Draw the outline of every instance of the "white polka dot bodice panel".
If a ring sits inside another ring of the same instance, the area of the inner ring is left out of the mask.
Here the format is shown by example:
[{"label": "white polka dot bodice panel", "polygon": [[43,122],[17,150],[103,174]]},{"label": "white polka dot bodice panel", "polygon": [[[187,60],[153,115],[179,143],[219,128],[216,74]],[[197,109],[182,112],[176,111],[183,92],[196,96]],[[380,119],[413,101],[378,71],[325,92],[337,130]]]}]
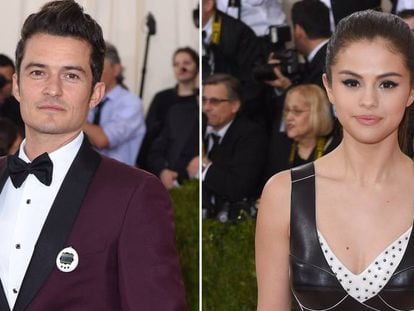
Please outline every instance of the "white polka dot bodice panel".
[{"label": "white polka dot bodice panel", "polygon": [[347,293],[358,301],[363,302],[378,294],[386,284],[395,271],[402,259],[407,247],[412,228],[411,226],[409,229],[393,242],[381,253],[375,259],[366,269],[359,274],[354,274],[335,256],[322,234],[318,231],[319,242],[325,258],[341,285]]}]

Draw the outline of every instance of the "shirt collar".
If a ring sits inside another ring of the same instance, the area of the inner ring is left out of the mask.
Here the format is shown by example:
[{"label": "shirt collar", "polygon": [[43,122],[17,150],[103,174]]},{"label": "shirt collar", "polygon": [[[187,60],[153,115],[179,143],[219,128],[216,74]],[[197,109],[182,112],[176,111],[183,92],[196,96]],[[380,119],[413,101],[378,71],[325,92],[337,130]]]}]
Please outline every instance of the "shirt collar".
[{"label": "shirt collar", "polygon": [[[84,136],[82,130],[75,139],[65,145],[54,151],[48,154],[53,164],[54,170],[55,175],[55,170],[59,170],[63,172],[67,172],[74,159],[79,150],[83,140]],[[31,162],[30,161],[25,152],[24,149],[26,143],[26,139],[24,139],[20,146],[19,153],[19,158],[27,162]]]},{"label": "shirt collar", "polygon": [[204,41],[205,44],[209,45],[211,41],[212,32],[212,28],[213,16],[215,15],[212,15],[209,19],[205,26],[203,27],[203,31],[205,31],[206,35],[203,41]]},{"label": "shirt collar", "polygon": [[107,93],[105,95],[103,99],[107,98],[108,100],[112,100],[111,101],[120,97],[120,93],[122,92],[122,87],[118,84]]},{"label": "shirt collar", "polygon": [[322,47],[324,45],[330,40],[328,39],[327,39],[323,41],[314,48],[309,54],[307,58],[308,62],[311,62],[317,53]]},{"label": "shirt collar", "polygon": [[221,141],[225,135],[229,127],[230,127],[234,120],[232,120],[224,126],[218,131],[214,131],[212,127],[209,125],[207,126],[206,131],[206,136],[212,133],[216,134],[216,135],[220,136],[220,143]]}]

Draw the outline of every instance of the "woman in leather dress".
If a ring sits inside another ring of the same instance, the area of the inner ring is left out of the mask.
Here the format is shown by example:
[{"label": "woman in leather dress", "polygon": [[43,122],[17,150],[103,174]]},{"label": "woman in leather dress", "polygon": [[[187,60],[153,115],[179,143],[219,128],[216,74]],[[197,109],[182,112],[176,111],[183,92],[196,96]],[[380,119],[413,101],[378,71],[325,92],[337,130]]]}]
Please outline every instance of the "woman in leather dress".
[{"label": "woman in leather dress", "polygon": [[297,310],[414,310],[414,237],[411,232],[414,215],[414,162],[402,152],[405,116],[407,107],[414,101],[414,37],[406,24],[394,15],[371,11],[356,12],[340,22],[328,45],[326,65],[327,71],[323,78],[329,98],[343,127],[343,138],[339,146],[330,153],[312,163],[273,176],[267,183],[263,191],[257,222],[256,243],[256,258],[258,285],[258,310],[289,311],[294,300]]}]

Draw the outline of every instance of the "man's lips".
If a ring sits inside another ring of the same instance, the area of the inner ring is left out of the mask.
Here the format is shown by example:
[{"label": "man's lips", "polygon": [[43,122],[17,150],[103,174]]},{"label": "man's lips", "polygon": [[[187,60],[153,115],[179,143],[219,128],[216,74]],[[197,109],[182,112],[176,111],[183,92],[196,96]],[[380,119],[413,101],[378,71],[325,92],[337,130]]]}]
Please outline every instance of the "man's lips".
[{"label": "man's lips", "polygon": [[60,106],[62,105],[54,104],[42,104],[38,106],[38,109],[42,110],[53,111],[59,112],[60,111],[65,111],[64,107]]}]

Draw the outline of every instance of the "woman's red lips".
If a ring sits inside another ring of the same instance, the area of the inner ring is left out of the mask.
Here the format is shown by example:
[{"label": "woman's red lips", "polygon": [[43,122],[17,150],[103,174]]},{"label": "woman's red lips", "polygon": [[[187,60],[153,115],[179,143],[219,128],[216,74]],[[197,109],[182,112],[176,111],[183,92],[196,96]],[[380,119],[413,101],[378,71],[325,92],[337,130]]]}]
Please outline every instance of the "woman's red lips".
[{"label": "woman's red lips", "polygon": [[354,117],[358,122],[364,125],[373,125],[378,123],[382,118],[374,115],[358,115]]}]

